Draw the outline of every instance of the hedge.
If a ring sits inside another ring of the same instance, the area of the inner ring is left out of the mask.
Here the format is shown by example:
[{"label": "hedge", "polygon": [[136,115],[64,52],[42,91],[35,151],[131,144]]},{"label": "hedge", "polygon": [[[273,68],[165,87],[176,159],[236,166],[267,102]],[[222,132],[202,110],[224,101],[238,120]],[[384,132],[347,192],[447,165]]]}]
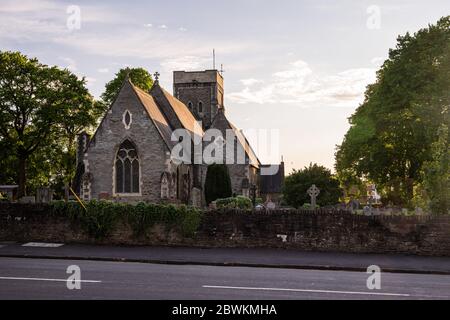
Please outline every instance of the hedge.
[{"label": "hedge", "polygon": [[195,208],[183,205],[177,206],[173,205],[151,204],[141,202],[135,205],[105,201],[91,200],[93,201],[85,202],[86,210],[77,202],[54,201],[50,205],[52,215],[68,217],[73,222],[77,222],[89,235],[98,239],[108,237],[120,221],[131,226],[135,237],[146,236],[151,227],[157,224],[165,226],[167,230],[176,229],[184,236],[188,237],[193,235],[199,226],[202,212]]}]

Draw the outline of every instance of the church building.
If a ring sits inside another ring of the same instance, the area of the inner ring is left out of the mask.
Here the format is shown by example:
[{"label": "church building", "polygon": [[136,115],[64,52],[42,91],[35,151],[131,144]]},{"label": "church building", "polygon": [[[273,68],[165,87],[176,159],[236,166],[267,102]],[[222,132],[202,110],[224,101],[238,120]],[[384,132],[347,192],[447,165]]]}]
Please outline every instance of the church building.
[{"label": "church building", "polygon": [[[110,106],[93,136],[84,133],[79,136],[77,159],[78,166],[75,187],[82,199],[106,199],[127,202],[181,203],[201,207],[205,205],[204,184],[208,166],[203,160],[197,161],[198,152],[197,143],[202,140],[200,156],[207,146],[218,141],[216,137],[205,143],[204,138],[212,129],[226,137],[227,131],[233,133],[233,139],[223,142],[223,163],[227,163],[234,195],[250,196],[252,187],[260,197],[265,195],[258,192],[266,189],[261,183],[260,172],[261,163],[245,137],[225,116],[223,77],[216,69],[196,72],[175,71],[173,81],[173,96],[160,86],[157,73],[152,87],[147,93],[134,85],[128,77],[124,81],[118,95]],[[173,157],[173,150],[180,144],[185,146],[182,152],[190,161],[180,161]],[[271,181],[279,181],[280,186],[271,186],[271,190],[281,191],[281,185],[284,180],[284,170],[282,162],[278,171],[279,178]],[[225,162],[231,153],[234,161],[238,154],[243,154],[243,161]],[[230,144],[234,152],[227,153],[224,144]],[[189,138],[178,136],[179,131],[189,133]]]}]

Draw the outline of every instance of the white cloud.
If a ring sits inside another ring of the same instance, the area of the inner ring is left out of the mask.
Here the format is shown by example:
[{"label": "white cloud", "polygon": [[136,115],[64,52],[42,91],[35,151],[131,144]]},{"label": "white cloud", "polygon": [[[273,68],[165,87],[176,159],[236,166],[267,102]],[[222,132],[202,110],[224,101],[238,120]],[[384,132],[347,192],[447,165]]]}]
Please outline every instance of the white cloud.
[{"label": "white cloud", "polygon": [[96,70],[100,73],[108,73],[109,71],[109,69],[107,68],[100,68]]},{"label": "white cloud", "polygon": [[378,67],[382,65],[384,63],[385,59],[386,58],[380,57],[375,57],[371,59],[371,64],[373,64],[373,65]]},{"label": "white cloud", "polygon": [[188,30],[186,28],[182,27],[181,26],[178,30],[182,32],[186,32]]},{"label": "white cloud", "polygon": [[160,64],[163,68],[165,72],[171,72],[175,70],[183,70],[190,71],[204,69],[206,65],[210,62],[211,58],[198,56],[194,56],[186,55],[187,56],[182,56],[163,60]]},{"label": "white cloud", "polygon": [[256,86],[262,82],[256,82],[252,79],[241,80],[245,87],[239,92],[229,93],[228,98],[232,101],[238,103],[254,103],[263,104],[267,103],[294,104],[321,105],[325,104],[331,106],[355,106],[362,102],[366,86],[375,81],[375,69],[367,68],[359,68],[347,70],[334,75],[324,75],[316,74],[305,61],[299,60],[290,64],[288,69],[273,73],[269,80],[264,82],[264,85]]},{"label": "white cloud", "polygon": [[159,25],[158,28],[161,29],[168,29],[167,25],[163,24],[161,25]]},{"label": "white cloud", "polygon": [[151,28],[154,26],[150,23],[146,24],[143,25],[146,27]]},{"label": "white cloud", "polygon": [[250,79],[243,79],[239,81],[245,86],[251,86],[256,84],[264,82],[261,80],[256,79],[252,78],[248,78]]},{"label": "white cloud", "polygon": [[60,60],[64,61],[66,64],[67,65],[63,67],[66,68],[70,71],[72,72],[76,72],[77,70],[77,65],[74,59],[67,57],[61,57]]}]

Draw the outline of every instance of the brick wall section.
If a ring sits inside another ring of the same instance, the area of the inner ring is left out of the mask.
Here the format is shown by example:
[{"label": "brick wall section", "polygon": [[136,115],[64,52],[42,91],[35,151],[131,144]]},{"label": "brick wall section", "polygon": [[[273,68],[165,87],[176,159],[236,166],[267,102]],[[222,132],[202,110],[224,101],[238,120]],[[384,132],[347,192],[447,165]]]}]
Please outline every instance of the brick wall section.
[{"label": "brick wall section", "polygon": [[[0,204],[0,241],[40,241],[136,245],[186,245],[210,247],[255,247],[290,248],[305,250],[368,253],[400,253],[441,256],[450,256],[450,216],[390,216],[370,217],[354,215],[344,211],[320,211],[315,213],[307,211],[274,211],[270,212],[214,211],[206,212],[196,235],[191,239],[184,239],[173,230],[166,231],[161,225],[154,227],[147,238],[136,239],[128,225],[120,223],[109,237],[100,241],[91,238],[75,223],[70,223],[66,218],[49,216],[47,207],[38,205]],[[282,242],[285,235],[287,242]]]}]

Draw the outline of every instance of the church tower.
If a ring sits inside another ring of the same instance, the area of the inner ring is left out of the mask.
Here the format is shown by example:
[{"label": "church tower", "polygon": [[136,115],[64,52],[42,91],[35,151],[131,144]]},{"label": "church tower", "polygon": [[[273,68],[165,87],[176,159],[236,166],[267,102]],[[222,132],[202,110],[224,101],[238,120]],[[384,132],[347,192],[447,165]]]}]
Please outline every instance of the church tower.
[{"label": "church tower", "polygon": [[195,71],[191,72],[181,71],[174,71],[174,79],[173,83],[174,87],[174,96],[185,104],[193,114],[197,120],[202,121],[204,130],[210,127],[214,118],[220,109],[224,109],[224,99],[223,78],[218,70],[206,70],[204,71]]}]

